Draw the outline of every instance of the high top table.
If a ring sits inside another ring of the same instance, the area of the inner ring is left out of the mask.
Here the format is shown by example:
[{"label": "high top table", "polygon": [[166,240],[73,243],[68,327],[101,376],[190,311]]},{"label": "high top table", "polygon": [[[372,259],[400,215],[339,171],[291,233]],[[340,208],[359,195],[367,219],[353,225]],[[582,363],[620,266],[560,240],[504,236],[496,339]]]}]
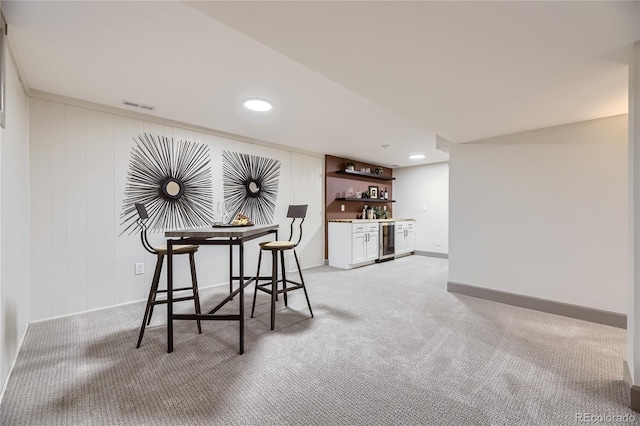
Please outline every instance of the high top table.
[{"label": "high top table", "polygon": [[[278,224],[266,225],[242,226],[233,227],[229,226],[189,229],[165,232],[167,243],[167,315],[168,354],[173,351],[173,320],[220,320],[239,321],[239,354],[243,354],[244,350],[244,288],[259,277],[251,277],[245,281],[244,270],[244,243],[251,240],[274,233],[277,241]],[[194,314],[173,314],[173,246],[185,244],[202,245],[225,245],[229,247],[230,283],[229,295],[208,313]],[[239,293],[239,313],[234,315],[223,315],[215,313],[234,298]],[[239,246],[239,276],[233,276],[233,246]],[[233,290],[233,280],[240,282],[238,288]],[[269,276],[264,279],[271,279]]]}]

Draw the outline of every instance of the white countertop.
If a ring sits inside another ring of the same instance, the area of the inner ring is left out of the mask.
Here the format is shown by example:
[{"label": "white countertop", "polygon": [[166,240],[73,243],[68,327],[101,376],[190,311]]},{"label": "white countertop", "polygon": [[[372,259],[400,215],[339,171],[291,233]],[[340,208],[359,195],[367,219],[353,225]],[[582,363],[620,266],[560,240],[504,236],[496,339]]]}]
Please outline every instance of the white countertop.
[{"label": "white countertop", "polygon": [[390,219],[331,219],[327,222],[342,223],[370,223],[385,222],[408,221],[415,221],[415,219],[409,218],[394,218]]}]

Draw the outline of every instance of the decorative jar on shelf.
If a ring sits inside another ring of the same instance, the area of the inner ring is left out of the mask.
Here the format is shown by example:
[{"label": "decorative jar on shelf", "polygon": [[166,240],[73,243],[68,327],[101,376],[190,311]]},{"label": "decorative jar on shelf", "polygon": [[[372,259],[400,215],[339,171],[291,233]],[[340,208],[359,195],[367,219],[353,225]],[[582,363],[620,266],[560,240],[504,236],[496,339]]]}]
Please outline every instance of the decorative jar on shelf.
[{"label": "decorative jar on shelf", "polygon": [[348,161],[344,163],[345,171],[354,171],[355,169],[356,163],[352,161]]}]

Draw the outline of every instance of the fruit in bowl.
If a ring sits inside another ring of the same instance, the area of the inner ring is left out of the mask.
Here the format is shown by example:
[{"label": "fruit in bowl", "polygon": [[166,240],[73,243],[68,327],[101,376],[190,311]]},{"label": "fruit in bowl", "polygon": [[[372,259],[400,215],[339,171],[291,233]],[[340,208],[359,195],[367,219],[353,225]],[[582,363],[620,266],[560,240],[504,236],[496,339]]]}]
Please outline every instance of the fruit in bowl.
[{"label": "fruit in bowl", "polygon": [[241,226],[253,224],[252,223],[247,215],[239,214],[237,216],[232,222],[233,225],[239,225]]}]

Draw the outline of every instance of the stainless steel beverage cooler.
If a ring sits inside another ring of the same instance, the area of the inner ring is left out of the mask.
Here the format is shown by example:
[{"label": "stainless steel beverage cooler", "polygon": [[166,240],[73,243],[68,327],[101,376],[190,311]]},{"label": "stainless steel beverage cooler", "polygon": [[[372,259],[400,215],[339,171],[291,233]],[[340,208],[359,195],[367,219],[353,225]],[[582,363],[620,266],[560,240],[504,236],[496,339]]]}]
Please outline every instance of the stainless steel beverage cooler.
[{"label": "stainless steel beverage cooler", "polygon": [[380,222],[379,227],[380,225],[379,239],[380,243],[379,248],[379,257],[378,261],[390,260],[394,258],[395,252],[395,222]]}]

